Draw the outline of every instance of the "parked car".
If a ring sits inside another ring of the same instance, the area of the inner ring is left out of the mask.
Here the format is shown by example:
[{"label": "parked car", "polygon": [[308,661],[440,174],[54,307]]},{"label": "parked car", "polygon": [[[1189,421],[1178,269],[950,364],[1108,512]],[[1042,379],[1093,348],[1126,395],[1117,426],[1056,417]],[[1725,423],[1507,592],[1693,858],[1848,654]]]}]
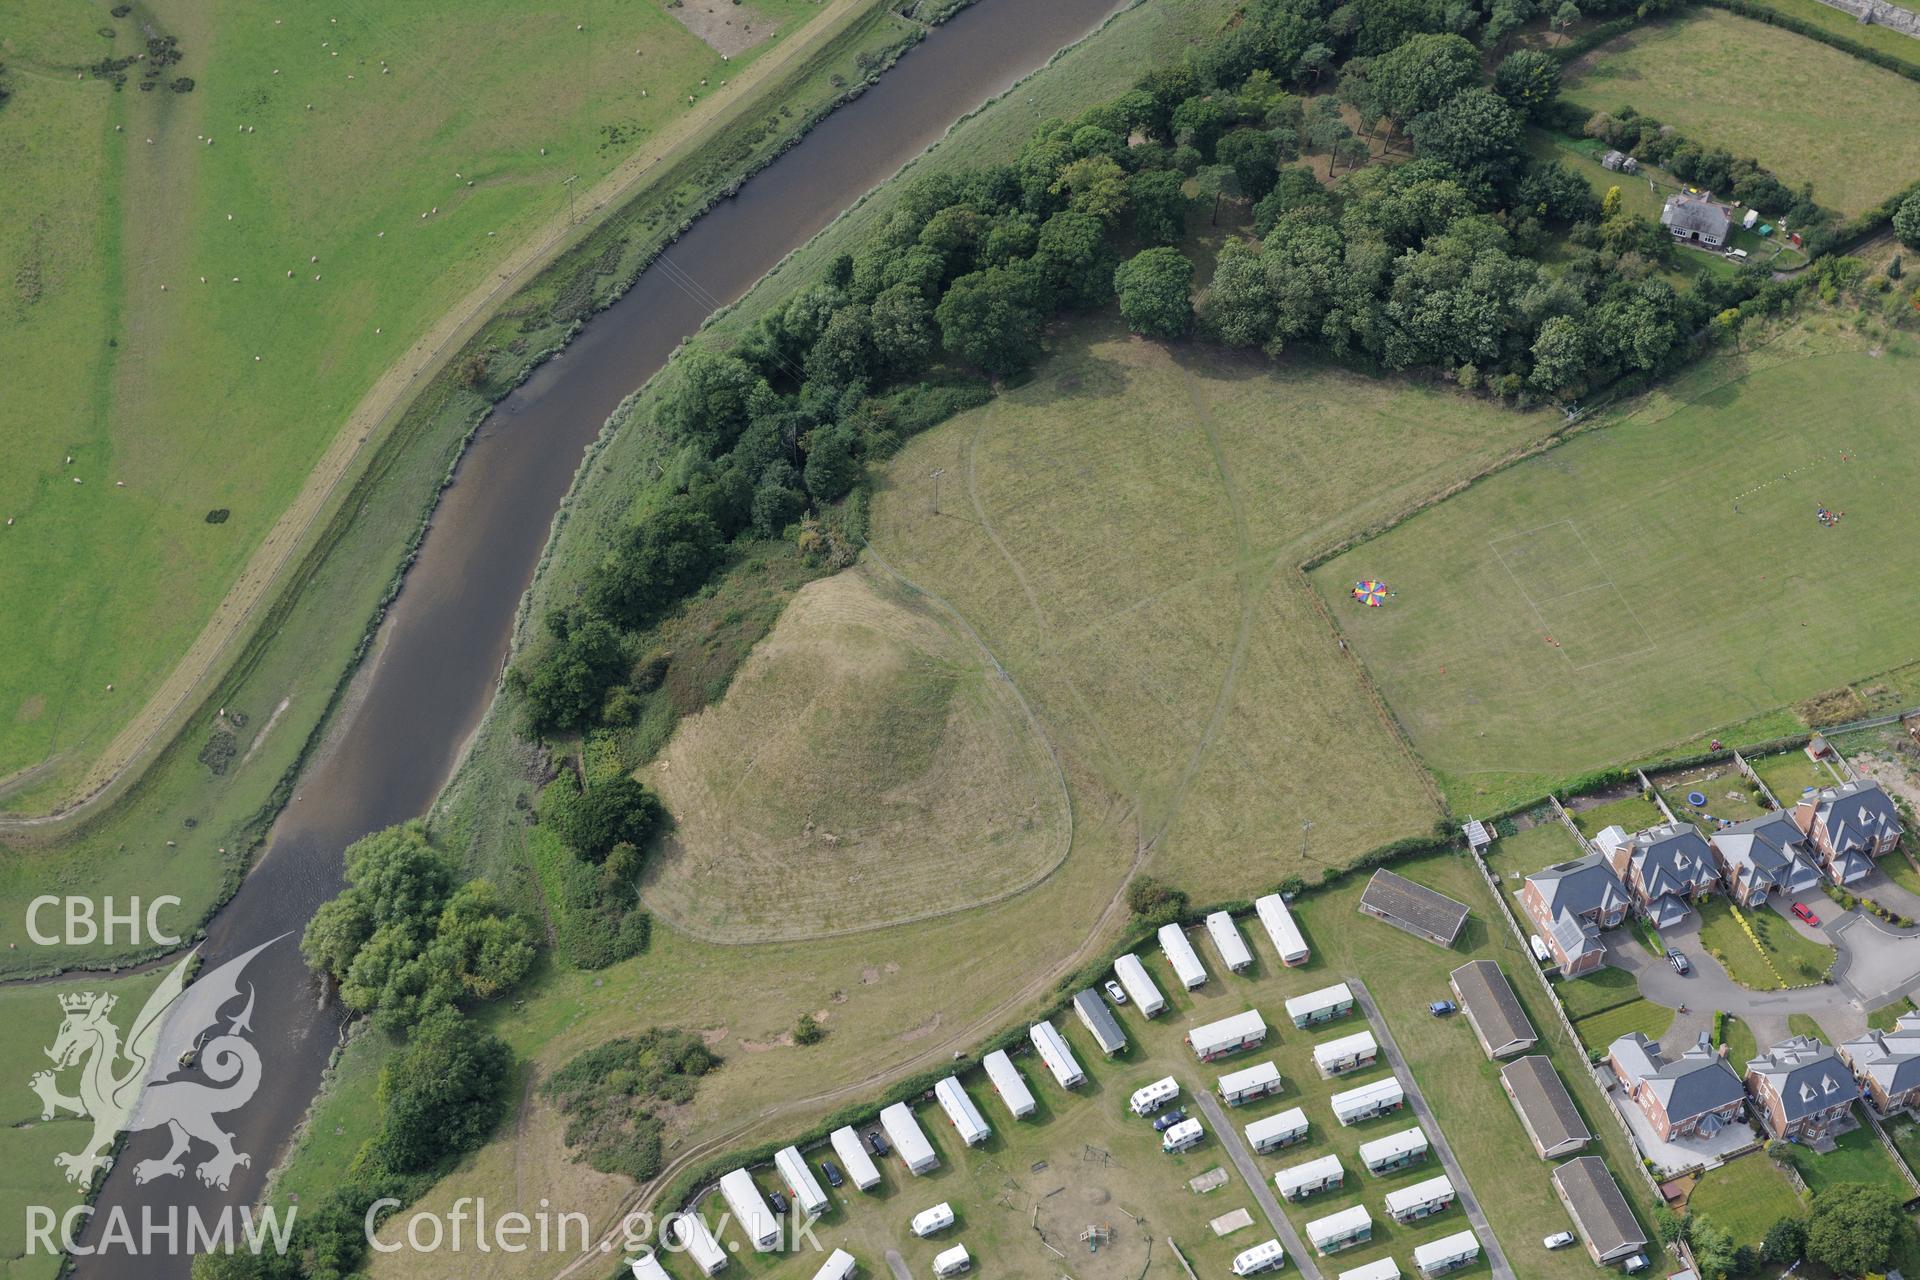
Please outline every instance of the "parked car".
[{"label": "parked car", "polygon": [[1187,1114],[1184,1108],[1174,1108],[1174,1109],[1156,1118],[1153,1123],[1154,1132],[1163,1132],[1187,1118]]},{"label": "parked car", "polygon": [[1802,921],[1810,926],[1818,926],[1820,922],[1818,917],[1811,910],[1801,903],[1796,902],[1792,906],[1792,913]]},{"label": "parked car", "polygon": [[779,1190],[769,1190],[766,1196],[776,1216],[783,1216],[788,1212],[789,1204],[785,1197]]},{"label": "parked car", "polygon": [[866,1139],[869,1150],[873,1155],[884,1157],[889,1153],[889,1145],[882,1132],[876,1129],[866,1134]]},{"label": "parked car", "polygon": [[1675,972],[1683,976],[1690,973],[1691,967],[1689,960],[1684,953],[1678,950],[1669,950],[1668,959]]},{"label": "parked car", "polygon": [[1575,1240],[1574,1234],[1569,1231],[1562,1231],[1545,1237],[1542,1242],[1543,1247],[1549,1250],[1556,1250],[1573,1244]]},{"label": "parked car", "polygon": [[1124,1005],[1128,1003],[1128,997],[1123,987],[1117,981],[1109,979],[1105,982],[1104,989],[1115,1005]]},{"label": "parked car", "polygon": [[1622,1269],[1628,1274],[1635,1274],[1647,1270],[1650,1264],[1646,1254],[1638,1253],[1626,1260]]},{"label": "parked car", "polygon": [[1456,1003],[1448,999],[1442,999],[1432,1002],[1429,1007],[1432,1016],[1442,1017],[1457,1011]]},{"label": "parked car", "polygon": [[820,1167],[830,1187],[835,1188],[842,1187],[844,1180],[843,1175],[837,1166],[831,1161],[822,1161]]}]

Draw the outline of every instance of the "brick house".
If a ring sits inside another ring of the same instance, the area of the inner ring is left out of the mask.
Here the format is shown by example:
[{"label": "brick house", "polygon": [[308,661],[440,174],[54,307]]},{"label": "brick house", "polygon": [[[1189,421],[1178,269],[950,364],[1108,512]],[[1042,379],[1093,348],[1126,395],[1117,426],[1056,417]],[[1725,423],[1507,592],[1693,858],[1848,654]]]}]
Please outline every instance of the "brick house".
[{"label": "brick house", "polygon": [[1845,1131],[1852,1103],[1862,1095],[1851,1071],[1832,1048],[1805,1035],[1792,1037],[1771,1047],[1766,1054],[1747,1063],[1745,1085],[1755,1111],[1769,1137],[1811,1141]]},{"label": "brick house", "polygon": [[1870,1030],[1861,1037],[1838,1045],[1838,1053],[1851,1069],[1864,1095],[1877,1114],[1883,1115],[1920,1106],[1920,1013],[1909,1012],[1901,1017],[1892,1030],[1885,1032]]},{"label": "brick house", "polygon": [[1694,901],[1720,886],[1719,871],[1708,842],[1692,823],[1664,823],[1630,835],[1617,825],[1603,829],[1595,843],[1626,887],[1636,911],[1658,928],[1673,926],[1689,916]]},{"label": "brick house", "polygon": [[1608,1062],[1616,1077],[1662,1140],[1713,1137],[1728,1125],[1741,1123],[1748,1096],[1741,1080],[1710,1045],[1704,1032],[1696,1044],[1670,1060],[1662,1052],[1660,1044],[1636,1032],[1615,1040],[1608,1048]]},{"label": "brick house", "polygon": [[1572,977],[1594,971],[1604,963],[1606,948],[1599,931],[1623,924],[1631,903],[1626,889],[1609,863],[1598,854],[1592,854],[1554,865],[1528,876],[1517,897],[1551,952],[1563,976]]},{"label": "brick house", "polygon": [[1771,895],[1791,897],[1819,888],[1821,875],[1818,856],[1791,814],[1776,810],[1759,817],[1727,825],[1708,838],[1727,894],[1734,902],[1747,907],[1762,907]]},{"label": "brick house", "polygon": [[1826,874],[1837,884],[1850,885],[1872,870],[1872,859],[1893,851],[1904,832],[1894,801],[1874,782],[1853,782],[1804,795],[1792,812],[1794,822],[1808,838]]}]

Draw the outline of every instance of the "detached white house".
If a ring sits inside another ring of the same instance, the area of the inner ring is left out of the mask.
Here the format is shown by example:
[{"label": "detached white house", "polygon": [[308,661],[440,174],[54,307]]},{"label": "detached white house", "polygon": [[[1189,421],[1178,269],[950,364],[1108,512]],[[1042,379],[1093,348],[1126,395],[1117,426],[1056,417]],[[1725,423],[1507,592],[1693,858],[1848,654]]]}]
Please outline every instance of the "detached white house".
[{"label": "detached white house", "polygon": [[1451,1206],[1455,1199],[1455,1190],[1449,1178],[1444,1174],[1389,1192],[1384,1199],[1384,1206],[1388,1215],[1398,1222],[1410,1222],[1439,1213]]},{"label": "detached white house", "polygon": [[1344,1074],[1373,1065],[1378,1056],[1378,1046],[1370,1030],[1361,1031],[1316,1045],[1313,1051],[1314,1061],[1323,1078]]},{"label": "detached white house", "polygon": [[1369,1172],[1378,1175],[1409,1166],[1425,1158],[1429,1151],[1429,1141],[1421,1126],[1417,1125],[1361,1145],[1358,1155]]},{"label": "detached white house", "polygon": [[1337,1155],[1327,1155],[1279,1170],[1274,1177],[1276,1189],[1283,1198],[1294,1201],[1300,1201],[1317,1192],[1342,1187],[1344,1180],[1344,1170]]},{"label": "detached white house", "polygon": [[1324,1218],[1309,1222],[1306,1227],[1307,1237],[1318,1253],[1324,1256],[1365,1242],[1371,1238],[1372,1223],[1370,1215],[1364,1206],[1355,1206]]},{"label": "detached white house", "polygon": [[1693,242],[1709,248],[1723,247],[1729,235],[1731,220],[1725,207],[1714,202],[1709,193],[1692,194],[1676,193],[1666,199],[1659,219],[1676,241]]},{"label": "detached white house", "polygon": [[1397,1078],[1388,1078],[1333,1095],[1329,1101],[1336,1117],[1342,1125],[1348,1126],[1402,1107],[1406,1101],[1404,1091]]},{"label": "detached white house", "polygon": [[806,1160],[796,1146],[787,1146],[775,1154],[776,1169],[796,1203],[809,1214],[824,1214],[829,1206],[828,1196],[815,1177]]},{"label": "detached white house", "polygon": [[684,1213],[669,1219],[669,1229],[674,1240],[688,1253],[704,1276],[711,1277],[728,1266],[730,1256],[720,1245],[702,1218],[695,1213]]},{"label": "detached white house", "polygon": [[719,1182],[719,1188],[735,1221],[758,1252],[767,1252],[776,1247],[780,1239],[780,1227],[763,1195],[746,1169],[736,1169],[722,1176]]},{"label": "detached white house", "polygon": [[1415,1266],[1423,1277],[1439,1276],[1471,1264],[1480,1257],[1481,1245],[1471,1228],[1438,1240],[1416,1246],[1414,1253]]},{"label": "detached white house", "polygon": [[1303,1028],[1343,1016],[1351,1011],[1354,1005],[1354,996],[1346,983],[1340,983],[1299,996],[1288,998],[1285,1002],[1286,1011],[1296,1027]]}]

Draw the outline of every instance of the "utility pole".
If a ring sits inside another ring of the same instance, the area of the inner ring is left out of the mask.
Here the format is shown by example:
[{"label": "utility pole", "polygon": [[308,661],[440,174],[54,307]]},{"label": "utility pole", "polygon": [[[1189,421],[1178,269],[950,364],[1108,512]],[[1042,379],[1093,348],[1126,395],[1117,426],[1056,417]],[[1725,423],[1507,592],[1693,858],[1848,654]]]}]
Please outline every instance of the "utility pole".
[{"label": "utility pole", "polygon": [[930,474],[933,482],[933,501],[932,506],[933,514],[940,515],[939,494],[939,480],[945,473],[945,468],[937,468],[932,470]]},{"label": "utility pole", "polygon": [[575,217],[575,194],[574,185],[578,178],[577,174],[563,180],[563,187],[567,190],[569,198],[569,225],[573,224]]},{"label": "utility pole", "polygon": [[1308,860],[1308,846],[1309,834],[1314,824],[1310,819],[1302,822],[1302,861]]}]

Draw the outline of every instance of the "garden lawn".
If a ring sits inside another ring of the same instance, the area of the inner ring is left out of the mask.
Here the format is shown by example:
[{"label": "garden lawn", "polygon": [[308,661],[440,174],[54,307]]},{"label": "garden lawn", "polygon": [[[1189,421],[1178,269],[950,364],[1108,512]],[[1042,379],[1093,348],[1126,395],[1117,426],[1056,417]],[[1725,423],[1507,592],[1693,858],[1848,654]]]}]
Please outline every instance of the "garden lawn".
[{"label": "garden lawn", "polygon": [[1804,985],[1819,979],[1833,964],[1834,950],[1801,937],[1788,923],[1769,908],[1740,912],[1753,934],[1742,928],[1733,907],[1718,895],[1703,900],[1697,907],[1701,920],[1700,939],[1739,983],[1757,991]]},{"label": "garden lawn", "polygon": [[1806,1036],[1828,1045],[1832,1044],[1831,1038],[1812,1015],[1797,1012],[1788,1014],[1787,1025],[1789,1034],[1795,1036]]},{"label": "garden lawn", "polygon": [[1835,1149],[1825,1153],[1816,1153],[1804,1147],[1788,1146],[1787,1154],[1806,1183],[1810,1194],[1816,1195],[1826,1188],[1846,1183],[1867,1183],[1887,1189],[1903,1200],[1909,1195],[1909,1187],[1894,1162],[1871,1129],[1863,1121],[1860,1126],[1836,1139]]},{"label": "garden lawn", "polygon": [[1804,751],[1798,749],[1754,759],[1749,757],[1749,762],[1781,806],[1792,808],[1806,789],[1834,786],[1839,779],[1825,764],[1811,760]]},{"label": "garden lawn", "polygon": [[1763,1152],[1755,1151],[1704,1173],[1686,1201],[1689,1212],[1708,1219],[1730,1233],[1737,1244],[1757,1245],[1774,1222],[1782,1218],[1803,1216],[1806,1208],[1782,1171]]},{"label": "garden lawn", "polygon": [[1588,1049],[1602,1053],[1615,1039],[1637,1031],[1652,1040],[1660,1040],[1671,1026],[1676,1015],[1674,1010],[1643,999],[1636,999],[1575,1021],[1575,1028]]},{"label": "garden lawn", "polygon": [[1589,840],[1595,839],[1606,827],[1618,825],[1631,834],[1665,822],[1665,818],[1655,803],[1645,796],[1637,793],[1592,807],[1570,810],[1575,824]]},{"label": "garden lawn", "polygon": [[1793,188],[1811,182],[1816,202],[1847,215],[1859,214],[1902,188],[1920,168],[1920,84],[1791,31],[1717,10],[1700,10],[1673,21],[1642,24],[1597,51],[1567,83],[1562,96],[1588,111],[1613,111],[1626,104],[1675,128],[1689,140],[1757,159]]},{"label": "garden lawn", "polygon": [[1752,1030],[1745,1022],[1729,1015],[1724,1022],[1723,1038],[1727,1060],[1737,1072],[1743,1072],[1746,1064],[1758,1056],[1756,1039]]},{"label": "garden lawn", "polygon": [[1570,1018],[1577,1020],[1632,1002],[1639,998],[1638,985],[1633,976],[1624,970],[1606,966],[1584,976],[1557,982],[1555,988]]}]

